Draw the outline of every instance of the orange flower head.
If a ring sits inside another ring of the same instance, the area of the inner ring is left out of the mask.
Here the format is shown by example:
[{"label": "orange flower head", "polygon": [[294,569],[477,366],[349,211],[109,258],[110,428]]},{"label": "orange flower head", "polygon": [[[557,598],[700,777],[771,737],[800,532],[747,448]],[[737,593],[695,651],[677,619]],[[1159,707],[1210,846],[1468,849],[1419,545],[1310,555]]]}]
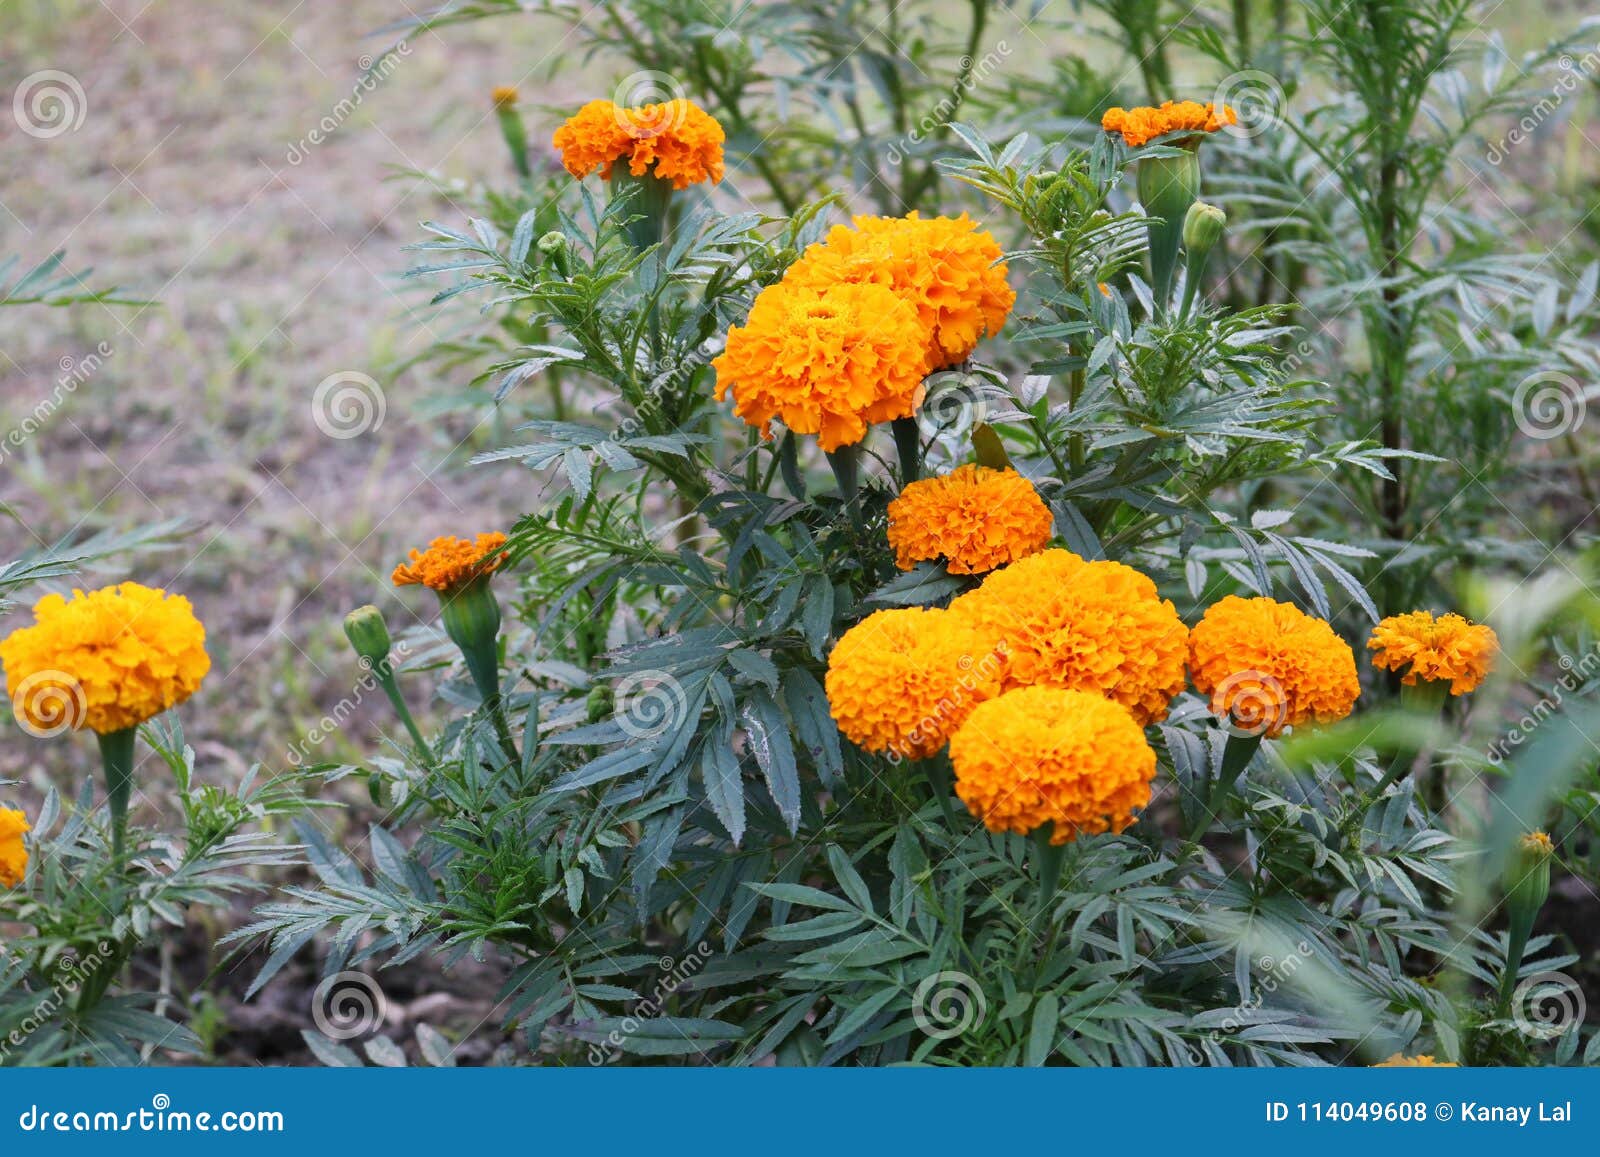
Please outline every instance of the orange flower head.
[{"label": "orange flower head", "polygon": [[35,625],[17,629],[0,644],[0,659],[15,716],[23,728],[38,737],[86,727],[102,735],[134,727],[191,697],[211,667],[204,645],[205,632],[188,599],[130,581],[88,593],[76,589],[70,599],[51,593],[34,604]]},{"label": "orange flower head", "polygon": [[630,108],[622,108],[607,100],[590,101],[556,131],[552,140],[570,174],[581,178],[598,169],[603,179],[610,179],[615,161],[625,159],[630,173],[635,177],[651,172],[680,190],[702,182],[720,182],[724,174],[724,131],[716,119],[687,99],[677,99]]},{"label": "orange flower head", "polygon": [[1412,1057],[1408,1057],[1397,1052],[1385,1060],[1370,1067],[1459,1067],[1456,1063],[1436,1061],[1432,1055],[1425,1054]]},{"label": "orange flower head", "polygon": [[830,653],[825,685],[832,715],[842,733],[868,752],[887,752],[899,758],[921,759],[935,754],[979,703],[999,692],[1001,657],[993,641],[943,610],[908,608],[877,611],[845,633]]},{"label": "orange flower head", "polygon": [[957,796],[990,831],[1025,834],[1053,822],[1052,843],[1062,844],[1085,834],[1122,831],[1132,823],[1135,811],[1149,804],[1157,760],[1140,726],[1124,707],[1093,693],[1038,686],[1009,691],[976,707],[951,740],[951,760],[955,771]]},{"label": "orange flower head", "polygon": [[1139,147],[1158,137],[1173,133],[1213,133],[1226,126],[1237,124],[1236,111],[1226,105],[1217,106],[1190,101],[1168,101],[1157,107],[1146,106],[1129,109],[1115,107],[1107,111],[1101,119],[1104,131],[1120,133],[1128,147]]},{"label": "orange flower head", "polygon": [[1087,561],[1067,550],[1047,549],[992,573],[978,589],[953,600],[950,610],[1007,644],[1005,685],[1008,689],[1038,685],[1096,693],[1123,705],[1141,726],[1165,719],[1171,700],[1184,688],[1188,633],[1171,602],[1160,598],[1153,580],[1120,562]]},{"label": "orange flower head", "polygon": [[944,558],[951,574],[982,574],[1041,550],[1052,537],[1053,518],[1030,482],[1013,469],[993,469],[976,465],[964,465],[943,476],[920,480],[907,485],[888,508],[888,538],[901,569],[910,570],[916,562]]},{"label": "orange flower head", "polygon": [[0,886],[11,888],[20,885],[24,878],[28,861],[28,852],[22,836],[32,829],[22,811],[0,806]]},{"label": "orange flower head", "polygon": [[1449,680],[1451,695],[1467,694],[1476,689],[1492,668],[1498,649],[1497,635],[1490,627],[1473,623],[1458,614],[1450,613],[1435,618],[1430,611],[1422,610],[1383,619],[1374,630],[1367,646],[1373,653],[1374,667],[1395,671],[1409,667],[1401,682],[1412,687],[1420,681],[1431,682]]},{"label": "orange flower head", "polygon": [[501,85],[493,88],[491,94],[492,103],[496,109],[505,109],[517,105],[519,94],[517,87],[513,85]]},{"label": "orange flower head", "polygon": [[724,352],[714,360],[717,400],[733,390],[737,415],[766,434],[771,420],[779,419],[796,434],[816,434],[825,452],[861,441],[870,424],[913,415],[923,399],[927,348],[913,306],[885,287],[873,284],[837,285],[819,289],[779,282],[760,292],[744,326],[730,328]]},{"label": "orange flower head", "polygon": [[1265,598],[1227,597],[1210,607],[1190,633],[1192,678],[1197,691],[1210,698],[1210,711],[1249,733],[1276,737],[1287,727],[1297,727],[1309,721],[1326,724],[1348,716],[1360,691],[1353,652],[1326,621],[1307,615],[1292,605]]},{"label": "orange flower head", "polygon": [[438,537],[432,540],[425,551],[410,550],[408,562],[398,565],[393,572],[392,581],[396,586],[423,585],[441,594],[453,591],[480,577],[490,574],[506,559],[506,553],[500,550],[508,539],[504,533],[479,533],[475,542],[451,536]]},{"label": "orange flower head", "polygon": [[1006,281],[1007,268],[996,240],[967,216],[922,218],[915,210],[904,218],[855,217],[852,226],[835,225],[824,241],[815,244],[788,270],[784,281],[818,288],[839,283],[882,285],[915,306],[928,347],[930,370],[948,367],[966,359],[982,337],[1000,332],[1017,297]]}]

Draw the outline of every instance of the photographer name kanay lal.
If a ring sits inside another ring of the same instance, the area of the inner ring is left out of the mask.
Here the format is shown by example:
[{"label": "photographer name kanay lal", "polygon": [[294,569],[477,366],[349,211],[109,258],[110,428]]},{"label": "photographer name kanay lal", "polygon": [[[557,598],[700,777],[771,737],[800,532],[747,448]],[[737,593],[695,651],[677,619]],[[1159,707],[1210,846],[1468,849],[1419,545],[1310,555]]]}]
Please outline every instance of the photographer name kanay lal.
[{"label": "photographer name kanay lal", "polygon": [[1272,1123],[1334,1121],[1449,1121],[1453,1119],[1466,1124],[1493,1124],[1525,1127],[1531,1124],[1571,1123],[1574,1119],[1571,1101],[1527,1105],[1501,1104],[1473,1101],[1427,1103],[1422,1101],[1390,1102],[1373,1101],[1303,1102],[1293,1104],[1270,1100],[1266,1105],[1266,1119]]}]

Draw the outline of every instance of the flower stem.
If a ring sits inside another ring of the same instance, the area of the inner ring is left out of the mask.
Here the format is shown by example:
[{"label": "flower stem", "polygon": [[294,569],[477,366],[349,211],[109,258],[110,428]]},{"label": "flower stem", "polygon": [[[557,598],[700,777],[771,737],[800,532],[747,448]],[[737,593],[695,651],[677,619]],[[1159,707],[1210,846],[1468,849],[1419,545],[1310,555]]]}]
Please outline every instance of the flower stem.
[{"label": "flower stem", "polygon": [[921,454],[920,431],[914,418],[896,418],[892,422],[891,426],[898,454],[901,471],[901,483],[903,487],[919,480],[921,476]]},{"label": "flower stem", "polygon": [[1067,845],[1051,843],[1054,827],[1053,822],[1048,822],[1032,832],[1029,837],[1034,846],[1034,856],[1037,872],[1038,890],[1034,918],[1035,923],[1041,922],[1050,909],[1051,901],[1059,886]]},{"label": "flower stem", "polygon": [[125,855],[127,818],[133,779],[134,750],[137,727],[131,727],[98,735],[103,771],[107,785],[108,799],[112,820],[113,849],[114,859],[119,869],[123,866]]},{"label": "flower stem", "polygon": [[1189,838],[1193,840],[1206,830],[1226,803],[1236,781],[1260,748],[1263,735],[1259,734],[1230,734],[1225,746],[1217,778],[1209,794],[1205,809],[1190,832]]},{"label": "flower stem", "polygon": [[864,538],[865,525],[860,503],[859,490],[859,445],[847,445],[826,453],[836,479],[848,516],[858,538]]}]

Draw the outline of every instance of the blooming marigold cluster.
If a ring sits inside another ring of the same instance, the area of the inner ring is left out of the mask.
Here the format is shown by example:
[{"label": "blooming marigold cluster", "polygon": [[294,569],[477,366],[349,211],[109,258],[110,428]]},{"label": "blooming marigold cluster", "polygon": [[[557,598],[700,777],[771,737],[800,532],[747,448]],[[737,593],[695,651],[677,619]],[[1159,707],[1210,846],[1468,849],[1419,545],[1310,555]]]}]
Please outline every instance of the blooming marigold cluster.
[{"label": "blooming marigold cluster", "polygon": [[926,758],[939,750],[979,703],[999,692],[1001,659],[992,641],[948,612],[920,607],[876,612],[842,635],[830,655],[825,687],[832,715],[841,732],[864,750],[914,759]]},{"label": "blooming marigold cluster", "polygon": [[423,585],[439,593],[449,592],[479,577],[492,573],[505,559],[505,553],[500,550],[508,539],[504,533],[480,533],[474,542],[448,535],[433,539],[425,551],[410,550],[408,562],[397,566],[390,577],[396,586]]},{"label": "blooming marigold cluster", "polygon": [[1102,128],[1108,132],[1120,133],[1128,147],[1141,146],[1158,137],[1177,132],[1210,133],[1237,122],[1237,113],[1225,104],[1219,106],[1191,101],[1168,101],[1157,107],[1111,108],[1102,117]]},{"label": "blooming marigold cluster", "polygon": [[812,245],[786,274],[786,282],[814,287],[868,283],[882,285],[915,306],[928,348],[929,370],[939,370],[967,359],[982,337],[1000,332],[1017,297],[1006,281],[1007,268],[997,241],[967,216],[922,218],[915,210],[903,218],[856,216],[851,226],[835,225],[823,242]]},{"label": "blooming marigold cluster", "polygon": [[1397,1052],[1387,1059],[1371,1067],[1459,1067],[1455,1062],[1437,1061],[1432,1055],[1424,1054],[1413,1057],[1409,1057]]},{"label": "blooming marigold cluster", "polygon": [[0,886],[15,887],[21,883],[25,875],[28,858],[28,852],[22,836],[31,829],[23,812],[15,809],[0,807]]},{"label": "blooming marigold cluster", "polygon": [[1412,687],[1419,682],[1449,681],[1451,695],[1467,694],[1476,689],[1491,670],[1498,648],[1498,637],[1489,626],[1473,623],[1458,614],[1450,613],[1435,618],[1430,611],[1422,610],[1383,619],[1373,631],[1367,646],[1373,651],[1373,666],[1393,671],[1409,668],[1401,681]]},{"label": "blooming marigold cluster", "polygon": [[604,99],[588,102],[554,133],[553,142],[570,174],[581,178],[598,169],[603,179],[610,179],[615,161],[626,159],[630,174],[638,177],[650,172],[681,190],[704,181],[720,182],[724,174],[724,131],[716,119],[690,101],[682,98],[626,109]]},{"label": "blooming marigold cluster", "polygon": [[50,593],[34,605],[35,625],[16,630],[0,644],[0,658],[15,713],[23,726],[41,735],[86,726],[101,735],[133,727],[191,697],[209,670],[210,661],[204,647],[205,633],[188,599],[130,582],[90,592],[74,591],[71,599]]},{"label": "blooming marigold cluster", "polygon": [[719,401],[733,390],[736,414],[765,433],[775,417],[796,433],[817,435],[826,452],[862,440],[870,424],[913,415],[924,397],[923,379],[927,371],[926,348],[914,307],[880,284],[838,285],[825,290],[781,282],[760,293],[744,326],[729,329],[725,351],[712,362],[717,372],[716,396]]},{"label": "blooming marigold cluster", "polygon": [[1210,699],[1211,711],[1254,733],[1276,738],[1284,729],[1312,721],[1328,724],[1348,716],[1360,691],[1353,652],[1326,621],[1307,615],[1292,605],[1270,599],[1229,596],[1210,607],[1190,633],[1190,669],[1195,688]]},{"label": "blooming marigold cluster", "polygon": [[1051,843],[1062,844],[1085,834],[1122,831],[1132,822],[1134,811],[1148,805],[1157,760],[1141,729],[1127,709],[1096,694],[1041,686],[1010,691],[977,706],[953,737],[950,754],[956,777],[956,793],[990,831],[1027,834],[1047,823],[1053,824]]},{"label": "blooming marigold cluster", "polygon": [[944,559],[951,574],[982,574],[1042,550],[1050,538],[1054,520],[1032,484],[1015,470],[964,465],[945,475],[909,483],[888,507],[888,539],[900,568],[908,571],[918,561]]},{"label": "blooming marigold cluster", "polygon": [[1165,719],[1170,702],[1184,688],[1188,633],[1170,600],[1162,600],[1152,579],[1122,564],[1108,561],[1087,562],[1068,550],[1050,549],[1030,556],[990,575],[977,590],[955,599],[949,610],[1007,645],[1005,685],[1008,689],[1040,685],[1097,693],[1125,706],[1140,726]]}]

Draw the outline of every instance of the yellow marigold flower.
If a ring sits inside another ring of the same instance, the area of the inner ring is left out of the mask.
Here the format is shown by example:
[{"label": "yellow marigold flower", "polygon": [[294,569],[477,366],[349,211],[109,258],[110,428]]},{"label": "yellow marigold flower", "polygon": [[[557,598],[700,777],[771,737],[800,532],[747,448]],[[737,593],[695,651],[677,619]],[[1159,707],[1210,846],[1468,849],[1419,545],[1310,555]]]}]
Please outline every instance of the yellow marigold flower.
[{"label": "yellow marigold flower", "polygon": [[22,836],[31,829],[23,812],[10,808],[0,807],[0,886],[13,887],[19,886],[24,878],[28,861],[28,852]]},{"label": "yellow marigold flower", "polygon": [[1133,822],[1133,812],[1148,805],[1157,760],[1140,726],[1126,709],[1097,694],[1039,686],[1007,692],[976,707],[951,740],[951,758],[956,777],[956,794],[990,831],[1025,834],[1053,821],[1052,844],[1062,844],[1085,834],[1122,831]]},{"label": "yellow marigold flower", "polygon": [[1274,737],[1309,720],[1332,723],[1348,715],[1360,691],[1353,652],[1326,621],[1307,615],[1292,605],[1265,598],[1226,597],[1211,607],[1190,633],[1192,679],[1197,690],[1210,698],[1210,711],[1253,733]]},{"label": "yellow marigold flower", "polygon": [[1523,853],[1535,856],[1548,856],[1553,854],[1554,846],[1551,838],[1545,831],[1537,830],[1525,834],[1519,838],[1519,848]]},{"label": "yellow marigold flower", "polygon": [[831,651],[825,685],[831,713],[841,732],[863,749],[917,760],[936,753],[979,703],[999,692],[1001,657],[993,641],[947,612],[923,607],[877,611],[845,633]]},{"label": "yellow marigold flower", "polygon": [[1017,297],[1007,282],[1001,249],[993,237],[967,216],[922,218],[915,210],[903,218],[856,216],[851,227],[836,225],[823,242],[812,245],[786,274],[785,282],[818,288],[841,283],[871,283],[885,286],[915,306],[928,344],[930,369],[940,369],[966,360],[982,337],[1000,332]]},{"label": "yellow marigold flower", "polygon": [[1475,690],[1490,671],[1498,650],[1497,636],[1490,627],[1473,623],[1458,614],[1450,613],[1435,618],[1430,611],[1422,610],[1383,619],[1376,627],[1367,645],[1373,652],[1374,667],[1395,671],[1410,666],[1401,683],[1414,686],[1419,680],[1428,682],[1451,680],[1450,694],[1461,695]]},{"label": "yellow marigold flower", "polygon": [[724,174],[724,131],[718,121],[689,100],[681,99],[624,109],[607,100],[590,101],[556,131],[552,140],[570,174],[580,178],[598,169],[603,179],[610,179],[614,162],[626,158],[630,174],[640,177],[651,171],[659,178],[671,180],[676,190],[707,181],[719,183]]},{"label": "yellow marigold flower", "polygon": [[901,569],[910,570],[917,561],[944,558],[951,574],[982,574],[1041,550],[1052,537],[1053,518],[1030,482],[1014,470],[964,465],[945,475],[909,483],[888,507],[888,539]]},{"label": "yellow marigold flower", "polygon": [[733,389],[736,414],[765,433],[775,417],[797,434],[816,434],[825,452],[861,441],[870,424],[913,415],[924,397],[923,379],[927,370],[924,335],[912,305],[880,285],[835,285],[822,290],[780,282],[761,291],[744,326],[730,328],[724,352],[713,361],[717,376],[715,395],[720,402]]},{"label": "yellow marigold flower", "polygon": [[1226,105],[1217,106],[1190,101],[1168,101],[1157,107],[1146,106],[1129,109],[1115,107],[1107,111],[1101,120],[1104,131],[1120,133],[1128,147],[1141,146],[1158,137],[1175,132],[1210,133],[1237,122],[1236,112]]},{"label": "yellow marigold flower", "polygon": [[1460,1067],[1454,1062],[1448,1062],[1436,1061],[1432,1055],[1424,1054],[1413,1057],[1409,1057],[1397,1052],[1384,1061],[1378,1063],[1370,1067]]},{"label": "yellow marigold flower", "polygon": [[410,550],[408,563],[399,564],[391,574],[395,586],[424,585],[437,592],[447,593],[478,577],[492,573],[505,560],[506,554],[498,550],[508,541],[505,533],[479,533],[475,542],[451,536],[438,537],[432,540],[425,551]]},{"label": "yellow marigold flower", "polygon": [[0,644],[0,658],[15,714],[24,728],[43,736],[86,726],[101,735],[133,727],[191,697],[209,670],[210,661],[204,647],[205,633],[188,599],[130,582],[87,593],[75,589],[70,600],[58,594],[46,595],[34,605],[35,625],[18,629]]},{"label": "yellow marigold flower", "polygon": [[513,85],[500,85],[493,88],[491,94],[492,103],[497,108],[508,108],[518,103],[519,95],[517,87]]},{"label": "yellow marigold flower", "polygon": [[1161,599],[1152,579],[1120,563],[1105,561],[1087,562],[1069,551],[1049,548],[991,574],[977,590],[956,598],[950,609],[1007,645],[1005,685],[1008,689],[1038,685],[1098,693],[1124,706],[1141,726],[1165,718],[1171,701],[1184,687],[1188,632],[1170,601]]}]

